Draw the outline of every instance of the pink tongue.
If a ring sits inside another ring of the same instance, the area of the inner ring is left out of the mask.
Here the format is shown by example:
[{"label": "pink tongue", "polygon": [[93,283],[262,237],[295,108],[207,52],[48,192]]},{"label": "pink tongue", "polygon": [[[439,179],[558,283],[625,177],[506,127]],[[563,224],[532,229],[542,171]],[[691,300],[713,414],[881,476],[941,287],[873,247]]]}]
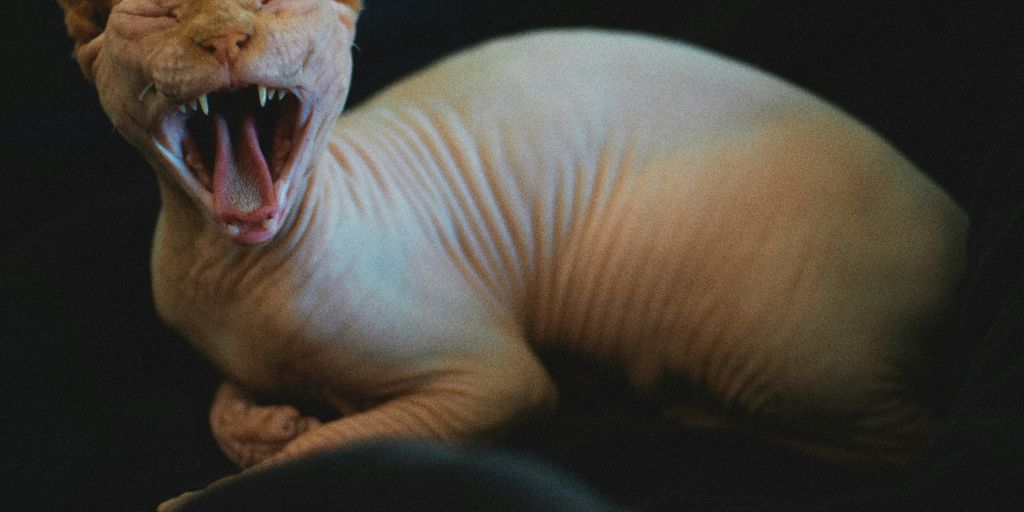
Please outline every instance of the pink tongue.
[{"label": "pink tongue", "polygon": [[214,213],[221,222],[250,223],[257,223],[272,217],[277,207],[272,178],[259,143],[255,118],[250,114],[237,121],[237,140],[232,140],[230,127],[227,120],[222,115],[214,113],[212,119],[216,143],[216,148],[213,181]]}]

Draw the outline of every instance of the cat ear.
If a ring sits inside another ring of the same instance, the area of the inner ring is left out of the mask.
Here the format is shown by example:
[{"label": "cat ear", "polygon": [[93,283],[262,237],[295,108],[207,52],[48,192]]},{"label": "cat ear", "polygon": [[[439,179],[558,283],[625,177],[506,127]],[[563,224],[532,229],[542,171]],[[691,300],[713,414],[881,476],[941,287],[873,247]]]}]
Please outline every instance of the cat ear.
[{"label": "cat ear", "polygon": [[63,9],[66,26],[69,34],[75,42],[75,53],[84,73],[89,80],[93,80],[92,68],[102,42],[102,34],[104,30],[107,18],[113,5],[121,0],[57,0]]},{"label": "cat ear", "polygon": [[95,83],[95,64],[105,39],[105,34],[100,34],[86,43],[78,46],[76,50],[75,55],[83,73],[89,82]]},{"label": "cat ear", "polygon": [[64,19],[69,34],[74,41],[77,47],[96,37],[104,30],[107,18],[113,5],[119,2],[119,0],[57,0],[64,11]]},{"label": "cat ear", "polygon": [[335,0],[338,2],[346,5],[350,7],[355,13],[359,13],[362,8],[362,0]]},{"label": "cat ear", "polygon": [[362,0],[336,0],[336,10],[342,23],[354,35],[356,20],[362,7]]}]

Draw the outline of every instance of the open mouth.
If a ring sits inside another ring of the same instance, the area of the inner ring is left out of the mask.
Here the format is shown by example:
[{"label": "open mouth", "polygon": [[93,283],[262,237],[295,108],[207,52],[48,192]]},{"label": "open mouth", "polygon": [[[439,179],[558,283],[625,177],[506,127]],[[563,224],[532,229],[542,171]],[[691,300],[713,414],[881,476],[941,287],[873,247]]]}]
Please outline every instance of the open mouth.
[{"label": "open mouth", "polygon": [[158,147],[208,205],[217,221],[231,238],[242,245],[264,243],[276,233],[283,213],[283,185],[287,182],[305,134],[303,107],[298,97],[290,91],[255,85],[237,89],[212,92],[171,108],[164,116],[157,142]]}]

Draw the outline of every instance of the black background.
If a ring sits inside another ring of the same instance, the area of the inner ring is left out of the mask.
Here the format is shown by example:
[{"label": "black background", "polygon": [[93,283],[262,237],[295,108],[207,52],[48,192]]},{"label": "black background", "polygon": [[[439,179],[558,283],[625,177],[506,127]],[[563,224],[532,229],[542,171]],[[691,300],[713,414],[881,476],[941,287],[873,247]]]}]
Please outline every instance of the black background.
[{"label": "black background", "polygon": [[[857,2],[720,0],[615,2],[603,0],[368,0],[359,28],[351,104],[446,53],[493,36],[538,27],[591,25],[653,32],[694,42],[758,65],[825,97],[877,129],[955,196],[974,219],[970,269],[955,325],[937,348],[942,358],[930,392],[953,412],[949,427],[922,465],[907,474],[880,479],[834,471],[758,444],[709,433],[680,436],[656,423],[637,420],[627,399],[579,395],[579,406],[538,431],[527,431],[510,445],[539,454],[582,476],[618,500],[635,504],[686,503],[727,511],[735,503],[787,503],[786,508],[855,507],[859,503],[902,500],[905,506],[1000,510],[1021,496],[1011,489],[1021,473],[1024,439],[1021,330],[1022,224],[1019,217],[1024,139],[1024,8],[1012,1],[946,3],[867,0]],[[6,510],[151,510],[160,500],[233,471],[214,446],[204,420],[217,377],[179,338],[158,323],[149,294],[147,259],[149,239],[158,206],[154,179],[143,161],[116,135],[72,59],[56,1],[11,2],[2,28],[0,175],[0,443],[0,507]]]}]

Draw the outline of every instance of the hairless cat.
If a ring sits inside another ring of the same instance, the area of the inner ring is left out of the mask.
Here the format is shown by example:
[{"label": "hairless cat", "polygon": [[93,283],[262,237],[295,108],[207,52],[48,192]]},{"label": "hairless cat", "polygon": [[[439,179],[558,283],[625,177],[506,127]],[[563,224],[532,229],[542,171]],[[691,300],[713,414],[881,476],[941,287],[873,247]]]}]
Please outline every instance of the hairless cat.
[{"label": "hairless cat", "polygon": [[[118,131],[146,157],[157,174],[162,205],[153,241],[152,284],[159,313],[225,375],[210,415],[213,434],[227,455],[244,468],[266,464],[357,441],[402,437],[463,441],[485,437],[556,403],[557,391],[535,351],[551,345],[620,367],[638,397],[663,394],[667,382],[687,382],[686,390],[667,399],[666,412],[687,423],[737,428],[815,456],[868,468],[907,464],[926,441],[935,421],[913,396],[929,341],[940,329],[964,263],[966,219],[961,209],[896,150],[850,116],[780,79],[704,50],[647,36],[582,30],[545,31],[506,38],[459,53],[401,82],[343,116],[359,0],[61,0],[80,65]],[[303,416],[289,401],[319,401],[339,411],[331,422]]]}]

